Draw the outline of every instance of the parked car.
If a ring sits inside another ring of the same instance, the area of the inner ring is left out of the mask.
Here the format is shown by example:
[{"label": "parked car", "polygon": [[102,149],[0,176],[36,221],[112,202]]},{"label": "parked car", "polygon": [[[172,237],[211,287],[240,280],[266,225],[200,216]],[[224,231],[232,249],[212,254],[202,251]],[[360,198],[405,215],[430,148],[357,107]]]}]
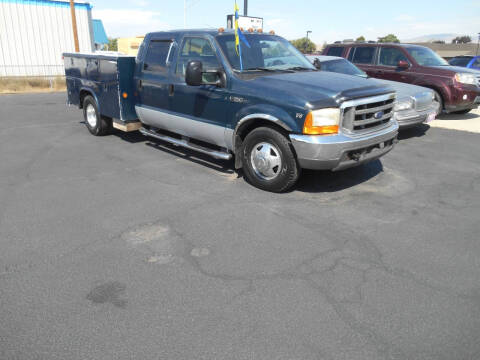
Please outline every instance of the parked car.
[{"label": "parked car", "polygon": [[446,61],[429,48],[417,45],[403,44],[377,43],[369,44],[350,43],[329,45],[323,50],[323,55],[340,56],[348,59],[372,77],[418,85],[432,89],[435,93],[435,98],[441,105],[440,109],[450,113],[467,113],[471,110],[477,108],[480,101],[480,73],[476,70],[449,65]]},{"label": "parked car", "polygon": [[[397,101],[394,109],[400,129],[403,129],[434,120],[438,109],[439,105],[434,99],[434,94],[431,89],[409,84],[379,79],[369,78],[370,82],[379,83],[392,87],[397,93]],[[349,61],[341,57],[327,56],[307,55],[308,59],[323,71],[327,71],[368,78],[368,75]]]},{"label": "parked car", "polygon": [[453,66],[464,67],[473,69],[478,70],[480,70],[480,56],[458,56],[449,60],[449,64]]},{"label": "parked car", "polygon": [[[361,78],[319,71],[296,49],[286,40],[273,34],[245,33],[249,45],[242,48],[243,69],[235,47],[234,31],[220,29],[159,32],[147,34],[136,57],[70,53],[64,54],[65,68],[69,103],[83,108],[86,127],[94,135],[106,135],[113,127],[125,131],[139,130],[142,134],[221,159],[235,158],[235,168],[243,168],[244,177],[252,184],[267,191],[282,192],[293,186],[299,177],[302,168],[312,169],[339,170],[358,165],[377,159],[390,151],[394,146],[398,132],[398,124],[393,116],[395,93],[390,87],[373,83]],[[362,114],[361,119],[346,120],[343,115],[347,114]]]}]

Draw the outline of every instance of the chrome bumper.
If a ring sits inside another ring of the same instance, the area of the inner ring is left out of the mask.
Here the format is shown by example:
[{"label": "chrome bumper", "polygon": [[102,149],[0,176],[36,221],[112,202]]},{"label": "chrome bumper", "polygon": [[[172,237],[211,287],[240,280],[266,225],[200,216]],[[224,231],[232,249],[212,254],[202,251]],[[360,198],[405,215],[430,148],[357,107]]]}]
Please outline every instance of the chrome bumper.
[{"label": "chrome bumper", "polygon": [[328,170],[336,171],[360,165],[367,162],[375,160],[389,152],[393,147],[396,142],[399,127],[397,121],[392,121],[388,127],[370,134],[358,135],[351,135],[340,133],[336,135],[301,135],[291,134],[290,138],[297,155],[300,166],[305,169]]},{"label": "chrome bumper", "polygon": [[437,112],[439,104],[435,102],[430,106],[426,110],[418,111],[414,109],[396,112],[396,118],[398,122],[400,129],[402,129],[413,126],[425,122],[430,114]]}]

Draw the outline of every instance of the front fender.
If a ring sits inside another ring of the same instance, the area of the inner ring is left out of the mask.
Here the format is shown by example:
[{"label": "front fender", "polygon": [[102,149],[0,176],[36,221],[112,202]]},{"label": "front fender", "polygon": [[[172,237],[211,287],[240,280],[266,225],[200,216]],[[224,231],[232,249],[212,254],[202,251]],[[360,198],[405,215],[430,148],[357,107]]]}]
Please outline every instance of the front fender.
[{"label": "front fender", "polygon": [[268,104],[255,104],[255,105],[243,107],[235,115],[232,128],[235,129],[234,133],[236,134],[238,130],[247,123],[256,119],[261,119],[269,121],[284,128],[286,131],[293,132],[299,132],[299,125],[292,116],[292,115],[283,109],[277,106]]}]

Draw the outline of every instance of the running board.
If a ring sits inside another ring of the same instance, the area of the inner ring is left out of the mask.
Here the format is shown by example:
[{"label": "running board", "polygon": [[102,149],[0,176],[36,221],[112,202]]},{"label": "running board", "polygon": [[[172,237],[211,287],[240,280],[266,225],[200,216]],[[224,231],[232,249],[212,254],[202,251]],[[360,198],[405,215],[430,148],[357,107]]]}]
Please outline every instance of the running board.
[{"label": "running board", "polygon": [[149,130],[142,127],[139,130],[143,135],[148,136],[167,142],[176,146],[180,146],[188,149],[212,156],[214,158],[224,160],[230,160],[232,157],[232,153],[224,152],[207,148],[200,145],[194,144],[190,142],[186,139],[178,139]]}]

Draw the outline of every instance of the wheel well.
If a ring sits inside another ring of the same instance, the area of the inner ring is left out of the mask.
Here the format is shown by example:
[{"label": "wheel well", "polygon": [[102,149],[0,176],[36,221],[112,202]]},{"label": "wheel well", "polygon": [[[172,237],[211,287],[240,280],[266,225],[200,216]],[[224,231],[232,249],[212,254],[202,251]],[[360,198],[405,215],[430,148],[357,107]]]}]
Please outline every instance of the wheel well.
[{"label": "wheel well", "polygon": [[[249,133],[255,129],[262,127],[268,127],[277,131],[283,135],[288,138],[289,133],[286,129],[279,125],[271,121],[259,118],[255,119],[252,119],[245,123],[240,126],[235,135],[234,142],[234,150],[235,154],[239,154],[241,148],[244,140]],[[242,156],[235,156],[235,168],[238,169],[243,167],[242,160]]]},{"label": "wheel well", "polygon": [[93,96],[91,92],[87,90],[81,90],[79,96],[79,101],[80,99],[79,106],[80,109],[83,108],[83,102],[85,98],[87,95],[91,95]]},{"label": "wheel well", "polygon": [[257,128],[262,127],[269,127],[279,132],[288,138],[288,131],[281,126],[271,121],[264,119],[258,118],[260,119],[253,119],[244,124],[241,125],[237,131],[236,135],[243,141],[250,132]]}]

